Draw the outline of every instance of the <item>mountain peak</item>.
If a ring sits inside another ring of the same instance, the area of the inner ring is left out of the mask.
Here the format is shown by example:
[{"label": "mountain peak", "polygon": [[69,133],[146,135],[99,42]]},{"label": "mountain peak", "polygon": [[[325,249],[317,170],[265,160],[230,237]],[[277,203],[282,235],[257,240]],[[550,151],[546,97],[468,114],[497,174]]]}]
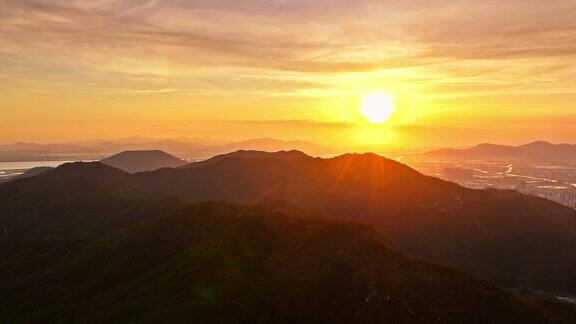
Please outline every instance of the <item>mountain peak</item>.
[{"label": "mountain peak", "polygon": [[477,148],[492,147],[496,146],[500,146],[501,145],[490,143],[483,143],[479,144],[473,147]]},{"label": "mountain peak", "polygon": [[76,176],[87,178],[97,178],[99,177],[106,178],[111,176],[116,177],[123,177],[128,175],[126,172],[99,162],[70,162],[59,166],[56,168],[43,172],[39,176],[45,177]]},{"label": "mountain peak", "polygon": [[308,155],[301,151],[297,150],[281,150],[276,152],[272,152],[256,150],[246,150],[242,149],[244,150],[240,150],[233,152],[229,153],[226,155],[246,156],[250,155],[254,156],[263,157],[304,157]]},{"label": "mountain peak", "polygon": [[543,141],[535,141],[524,145],[518,146],[521,147],[531,147],[536,148],[548,147],[557,146],[549,142]]},{"label": "mountain peak", "polygon": [[428,152],[427,155],[446,158],[469,158],[492,159],[509,159],[522,160],[545,161],[570,161],[576,159],[576,146],[569,144],[555,144],[545,141],[539,140],[527,144],[516,146],[501,145],[486,143],[480,144],[471,148],[465,149],[442,149]]},{"label": "mountain peak", "polygon": [[392,163],[402,167],[406,167],[406,166],[396,161],[375,153],[367,152],[369,153],[349,153],[338,156],[333,159],[337,160],[341,160],[359,162],[377,162]]},{"label": "mountain peak", "polygon": [[116,154],[117,156],[122,155],[141,154],[158,154],[169,155],[169,154],[163,151],[159,150],[127,150]]},{"label": "mountain peak", "polygon": [[364,153],[349,153],[343,154],[337,157],[350,158],[384,158],[384,157],[378,154],[371,152],[368,152]]},{"label": "mountain peak", "polygon": [[125,151],[101,160],[102,163],[125,171],[131,173],[150,171],[162,168],[171,167],[179,167],[186,164],[186,162],[161,150],[133,150],[131,151]]},{"label": "mountain peak", "polygon": [[189,164],[184,166],[184,168],[192,168],[209,165],[230,158],[253,159],[269,159],[288,160],[301,158],[310,157],[310,156],[301,151],[297,150],[282,151],[272,152],[253,150],[239,150],[232,152],[216,156],[206,160],[194,163]]}]

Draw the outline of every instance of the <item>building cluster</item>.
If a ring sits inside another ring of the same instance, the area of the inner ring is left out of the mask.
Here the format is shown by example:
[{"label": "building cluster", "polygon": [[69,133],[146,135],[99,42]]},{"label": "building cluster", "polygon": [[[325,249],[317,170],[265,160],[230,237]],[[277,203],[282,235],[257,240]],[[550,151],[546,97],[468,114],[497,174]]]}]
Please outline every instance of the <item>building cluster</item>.
[{"label": "building cluster", "polygon": [[551,187],[533,183],[528,184],[526,181],[521,181],[508,177],[494,177],[489,180],[478,177],[474,177],[474,172],[472,169],[456,168],[444,168],[442,178],[445,180],[455,182],[463,186],[474,189],[483,189],[490,188],[514,190],[522,193],[541,197],[558,203],[576,209],[576,187],[564,186]]},{"label": "building cluster", "polygon": [[473,177],[474,172],[472,169],[456,168],[444,168],[443,173],[443,177],[445,180],[457,182],[460,181],[469,181],[474,179],[474,175]]},{"label": "building cluster", "polygon": [[538,190],[532,194],[557,202],[561,204],[572,208],[576,208],[576,188],[569,188],[571,189],[566,189],[544,190]]}]

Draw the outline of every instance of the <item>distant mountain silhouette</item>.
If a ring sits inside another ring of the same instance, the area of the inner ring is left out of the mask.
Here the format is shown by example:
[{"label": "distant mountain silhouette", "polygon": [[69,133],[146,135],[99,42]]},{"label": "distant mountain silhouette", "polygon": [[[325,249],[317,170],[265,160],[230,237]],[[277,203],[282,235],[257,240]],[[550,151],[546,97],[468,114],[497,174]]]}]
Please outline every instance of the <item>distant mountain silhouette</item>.
[{"label": "distant mountain silhouette", "polygon": [[537,141],[529,144],[517,146],[498,145],[485,143],[468,149],[442,149],[429,152],[425,155],[436,157],[447,158],[470,159],[514,159],[544,161],[567,161],[576,160],[576,145],[566,144],[553,144],[541,141]]},{"label": "distant mountain silhouette", "polygon": [[[2,280],[0,284],[0,322],[191,322],[214,323],[230,322],[391,323],[570,323],[576,321],[576,308],[549,298],[510,292],[451,268],[422,261],[404,254],[366,227],[316,218],[298,217],[266,211],[266,207],[251,208],[216,202],[190,204],[180,199],[120,199],[112,197],[81,201],[61,201],[50,209],[23,201],[13,201],[10,206],[0,205],[0,209],[13,214],[0,213],[0,224],[6,229],[0,245]],[[0,201],[5,201],[7,192],[0,186]],[[82,166],[67,166],[76,172],[87,170]],[[103,172],[99,164],[89,166]]]},{"label": "distant mountain silhouette", "polygon": [[72,154],[75,153],[85,153],[90,150],[85,147],[79,145],[71,144],[41,144],[31,143],[20,142],[12,144],[4,145],[0,145],[0,151],[31,153],[53,154],[58,153]]},{"label": "distant mountain silhouette", "polygon": [[309,153],[325,152],[328,149],[320,145],[308,142],[296,140],[297,141],[285,141],[268,138],[263,138],[259,139],[254,139],[225,145],[220,148],[223,152],[228,152],[242,150],[252,150],[273,152],[287,150],[297,150]]},{"label": "distant mountain silhouette", "polygon": [[11,162],[34,161],[51,161],[55,160],[59,161],[74,160],[78,157],[89,160],[93,159],[95,155],[102,153],[92,148],[73,144],[41,144],[21,142],[17,143],[5,145],[0,145],[0,162]]},{"label": "distant mountain silhouette", "polygon": [[224,154],[216,156],[206,160],[188,164],[181,168],[190,168],[204,166],[215,163],[224,159],[229,158],[259,159],[295,159],[309,156],[300,151],[294,150],[287,151],[271,152],[248,150],[241,150],[233,152]]},{"label": "distant mountain silhouette", "polygon": [[162,141],[146,142],[107,142],[101,143],[92,147],[95,151],[102,152],[118,152],[134,150],[146,151],[147,150],[159,150],[167,152],[170,154],[182,154],[186,153],[195,154],[204,154],[214,149],[212,146],[178,141],[174,140],[160,140]]},{"label": "distant mountain silhouette", "polygon": [[149,138],[132,137],[110,141],[87,141],[76,144],[50,144],[18,143],[6,145],[0,145],[0,162],[26,161],[67,160],[91,160],[100,159],[104,156],[132,150],[160,150],[173,155],[195,157],[205,157],[218,155],[240,150],[254,150],[274,152],[284,150],[299,150],[312,154],[331,153],[329,148],[312,143],[301,141],[285,141],[267,138],[250,140],[225,144],[219,144],[223,141],[208,139],[209,144],[202,144],[186,141],[187,139],[156,140]]},{"label": "distant mountain silhouette", "polygon": [[125,151],[101,160],[102,163],[119,169],[131,173],[150,171],[162,168],[169,167],[173,168],[182,166],[187,164],[187,162],[160,150],[153,150],[149,151]]}]

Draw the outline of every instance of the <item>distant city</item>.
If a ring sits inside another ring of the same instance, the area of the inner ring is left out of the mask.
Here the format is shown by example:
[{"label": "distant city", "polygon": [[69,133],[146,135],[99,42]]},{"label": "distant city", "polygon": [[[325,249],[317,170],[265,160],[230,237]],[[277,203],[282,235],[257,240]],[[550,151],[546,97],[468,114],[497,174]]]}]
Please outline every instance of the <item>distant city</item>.
[{"label": "distant city", "polygon": [[576,162],[535,162],[518,160],[512,161],[490,160],[472,160],[444,159],[429,157],[417,156],[401,159],[401,160],[424,174],[436,177],[459,184],[465,187],[475,189],[486,189],[490,188],[514,190],[527,194],[542,197],[572,208],[576,208]]}]

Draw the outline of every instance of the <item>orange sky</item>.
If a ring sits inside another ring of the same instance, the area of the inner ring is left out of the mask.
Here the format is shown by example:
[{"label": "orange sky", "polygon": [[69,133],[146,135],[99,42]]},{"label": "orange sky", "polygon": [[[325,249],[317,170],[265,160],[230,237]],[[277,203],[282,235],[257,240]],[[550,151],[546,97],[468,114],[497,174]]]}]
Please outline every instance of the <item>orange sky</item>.
[{"label": "orange sky", "polygon": [[[25,141],[47,142],[119,137],[137,135],[161,137],[212,137],[232,140],[256,137],[303,140],[346,147],[411,148],[466,145],[488,141],[514,144],[538,139],[576,143],[576,1],[511,0],[507,1],[359,0],[201,0],[197,1],[165,0],[5,0],[0,3],[0,142]],[[361,96],[374,91],[383,91],[395,97],[396,111],[387,124],[369,125],[357,114]]]}]

